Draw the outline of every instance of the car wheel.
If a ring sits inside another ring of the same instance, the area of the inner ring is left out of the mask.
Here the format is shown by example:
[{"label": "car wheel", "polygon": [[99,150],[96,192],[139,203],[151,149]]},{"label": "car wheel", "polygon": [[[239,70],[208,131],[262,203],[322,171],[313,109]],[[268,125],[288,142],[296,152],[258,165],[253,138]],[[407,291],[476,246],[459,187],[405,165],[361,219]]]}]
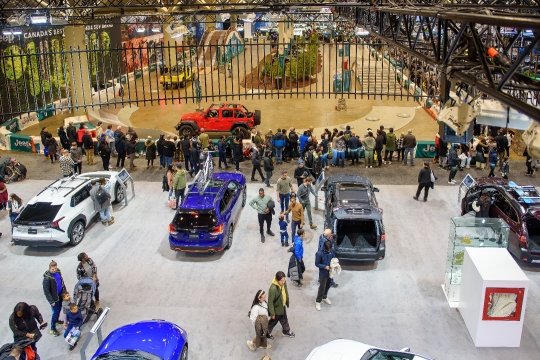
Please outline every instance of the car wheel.
[{"label": "car wheel", "polygon": [[182,138],[187,135],[190,139],[192,137],[193,129],[191,126],[187,125],[181,125],[179,129],[179,134]]},{"label": "car wheel", "polygon": [[119,203],[123,201],[125,198],[125,192],[124,188],[117,183],[115,186],[115,203]]},{"label": "car wheel", "polygon": [[226,250],[230,249],[233,241],[233,232],[234,232],[233,228],[233,224],[230,224],[227,236],[227,244],[225,247]]},{"label": "car wheel", "polygon": [[182,88],[185,88],[186,86],[186,80],[182,80],[180,84],[181,89]]},{"label": "car wheel", "polygon": [[243,191],[242,198],[242,207],[244,207],[246,203],[247,197],[246,192],[246,188],[245,186]]},{"label": "car wheel", "polygon": [[78,220],[72,227],[69,236],[70,234],[70,244],[72,245],[76,245],[80,243],[83,239],[84,238],[85,228],[84,224],[82,220]]},{"label": "car wheel", "polygon": [[251,135],[248,130],[243,127],[238,127],[236,128],[233,129],[233,132],[235,132],[237,128],[239,128],[242,133],[244,139],[250,139],[251,137]]},{"label": "car wheel", "polygon": [[184,346],[184,348],[182,350],[179,360],[188,360],[188,350],[187,346]]}]

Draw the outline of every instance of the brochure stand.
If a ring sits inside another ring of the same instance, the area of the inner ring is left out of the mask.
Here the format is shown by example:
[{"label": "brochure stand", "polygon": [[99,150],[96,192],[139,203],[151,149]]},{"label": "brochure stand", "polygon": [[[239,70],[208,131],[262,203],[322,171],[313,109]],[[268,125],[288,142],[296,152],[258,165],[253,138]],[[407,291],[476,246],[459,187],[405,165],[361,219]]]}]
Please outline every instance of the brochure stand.
[{"label": "brochure stand", "polygon": [[[118,182],[124,194],[124,203],[127,207],[129,201],[135,197],[134,181],[128,172],[124,167],[116,176]],[[132,184],[131,185],[131,189],[132,195],[130,199],[128,199],[127,192],[128,183]]]},{"label": "brochure stand", "polygon": [[106,307],[101,315],[97,320],[81,347],[80,352],[81,360],[87,360],[85,352],[93,336],[97,334],[98,344],[101,345],[103,341],[103,335],[102,337],[101,327],[111,308]]},{"label": "brochure stand", "polygon": [[460,203],[462,198],[462,190],[465,195],[469,189],[476,184],[475,180],[474,179],[470,174],[467,174],[460,184],[459,186],[458,197],[458,203]]},{"label": "brochure stand", "polygon": [[466,325],[470,335],[476,347],[519,347],[524,319],[529,280],[505,248],[466,248],[463,267],[463,274],[459,302],[459,311]]}]

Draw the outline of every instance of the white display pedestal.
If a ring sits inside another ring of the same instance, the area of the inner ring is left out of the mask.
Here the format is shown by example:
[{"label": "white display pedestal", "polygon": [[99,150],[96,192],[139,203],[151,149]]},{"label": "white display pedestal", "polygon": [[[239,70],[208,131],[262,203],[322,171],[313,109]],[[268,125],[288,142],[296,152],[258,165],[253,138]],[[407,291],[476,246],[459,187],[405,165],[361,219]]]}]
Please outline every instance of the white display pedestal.
[{"label": "white display pedestal", "polygon": [[[526,300],[528,291],[529,280],[506,249],[496,248],[466,248],[462,272],[462,280],[459,303],[459,311],[466,325],[476,347],[519,347],[525,313]],[[489,314],[493,309],[489,305],[492,298],[494,302],[497,297],[490,298],[489,293],[507,293],[516,294],[517,306],[514,312],[509,314],[503,314],[503,310]]]}]

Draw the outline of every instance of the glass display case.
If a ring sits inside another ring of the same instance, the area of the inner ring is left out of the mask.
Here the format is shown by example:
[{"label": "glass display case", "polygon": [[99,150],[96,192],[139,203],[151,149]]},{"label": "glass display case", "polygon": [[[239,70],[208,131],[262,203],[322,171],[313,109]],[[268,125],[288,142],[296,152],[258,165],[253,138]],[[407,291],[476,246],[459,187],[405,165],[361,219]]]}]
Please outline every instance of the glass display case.
[{"label": "glass display case", "polygon": [[451,219],[448,244],[446,265],[445,280],[443,287],[447,299],[450,303],[459,301],[460,288],[461,282],[461,269],[463,264],[465,248],[467,247],[506,248],[508,243],[509,229],[508,225],[502,219],[496,218],[455,217]]}]

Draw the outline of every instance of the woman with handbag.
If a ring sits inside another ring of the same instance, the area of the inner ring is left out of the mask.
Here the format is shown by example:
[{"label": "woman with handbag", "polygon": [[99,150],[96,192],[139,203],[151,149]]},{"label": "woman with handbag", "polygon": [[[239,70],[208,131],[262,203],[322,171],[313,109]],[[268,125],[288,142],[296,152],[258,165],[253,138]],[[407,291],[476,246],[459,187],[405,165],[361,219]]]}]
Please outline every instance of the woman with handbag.
[{"label": "woman with handbag", "polygon": [[270,349],[271,345],[266,344],[270,334],[268,330],[268,324],[269,318],[268,309],[268,305],[266,301],[266,293],[262,290],[258,290],[253,301],[249,316],[255,328],[255,337],[251,340],[247,340],[247,345],[253,352],[259,348]]},{"label": "woman with handbag", "polygon": [[[39,330],[46,328],[48,324],[44,322],[41,314],[36,306],[30,305],[24,302],[20,302],[15,306],[14,310],[9,319],[9,326],[13,333],[15,343],[18,343],[28,339],[34,340],[28,346],[31,348],[35,355],[35,359],[41,359],[37,353],[36,343],[42,336],[41,331]],[[20,359],[26,359],[26,353],[24,350]],[[38,328],[38,322],[40,326]]]}]

